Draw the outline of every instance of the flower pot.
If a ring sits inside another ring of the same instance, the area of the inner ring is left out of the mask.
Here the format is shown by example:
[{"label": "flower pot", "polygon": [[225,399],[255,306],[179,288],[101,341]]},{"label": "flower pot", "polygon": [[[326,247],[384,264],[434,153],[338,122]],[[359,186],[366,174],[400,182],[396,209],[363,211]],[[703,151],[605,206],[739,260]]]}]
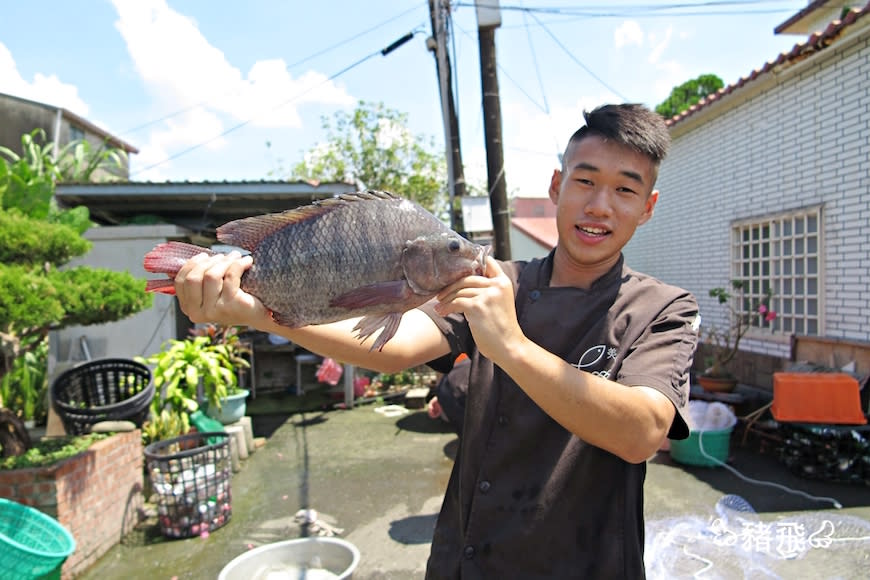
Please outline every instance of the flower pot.
[{"label": "flower pot", "polygon": [[699,375],[697,379],[702,388],[707,392],[720,393],[729,393],[733,391],[737,384],[737,380],[732,377],[716,377]]},{"label": "flower pot", "polygon": [[230,395],[226,398],[221,400],[221,408],[212,408],[209,404],[205,410],[207,415],[219,421],[225,425],[231,424],[240,420],[245,416],[246,406],[246,399],[249,393],[248,390],[242,389],[237,394]]}]

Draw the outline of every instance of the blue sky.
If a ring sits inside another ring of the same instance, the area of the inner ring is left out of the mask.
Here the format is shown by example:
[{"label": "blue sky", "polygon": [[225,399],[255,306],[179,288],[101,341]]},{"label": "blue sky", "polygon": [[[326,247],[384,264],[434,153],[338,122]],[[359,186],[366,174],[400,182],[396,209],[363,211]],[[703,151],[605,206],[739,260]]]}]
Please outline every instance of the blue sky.
[{"label": "blue sky", "polygon": [[[321,0],[313,2],[254,0],[243,3],[220,0],[88,0],[76,2],[32,0],[2,3],[0,14],[0,91],[68,108],[139,148],[131,160],[132,180],[213,180],[264,179],[282,167],[290,167],[322,140],[321,117],[342,110],[351,111],[359,100],[379,102],[406,114],[412,134],[434,138],[443,147],[443,129],[434,60],[425,43],[431,33],[427,0]],[[544,195],[564,142],[580,124],[582,111],[604,102],[632,101],[655,106],[678,84],[704,73],[716,74],[729,85],[806,38],[774,35],[773,29],[807,4],[806,0],[737,1],[672,3],[637,0],[588,3],[560,0],[502,0],[502,25],[496,34],[507,187],[511,195]],[[451,55],[455,69],[462,149],[467,178],[480,186],[486,182],[477,25],[473,2],[453,0]],[[377,55],[352,66],[410,31],[415,38],[387,56]]]}]

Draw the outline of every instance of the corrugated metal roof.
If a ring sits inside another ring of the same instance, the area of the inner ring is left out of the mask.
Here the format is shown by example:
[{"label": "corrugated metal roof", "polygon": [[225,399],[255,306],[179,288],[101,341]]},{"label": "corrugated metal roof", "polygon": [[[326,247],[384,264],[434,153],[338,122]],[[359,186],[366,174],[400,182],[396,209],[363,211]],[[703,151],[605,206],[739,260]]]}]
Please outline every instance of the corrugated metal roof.
[{"label": "corrugated metal roof", "polygon": [[65,207],[87,206],[94,222],[109,225],[120,224],[150,216],[156,221],[178,225],[206,235],[212,235],[218,226],[235,219],[291,209],[343,193],[348,193],[358,190],[353,184],[335,182],[314,184],[305,182],[269,181],[249,181],[116,182],[92,183],[59,183],[56,188],[56,199]]},{"label": "corrugated metal roof", "polygon": [[831,22],[822,32],[814,33],[804,42],[796,44],[789,52],[781,53],[775,60],[765,63],[761,68],[753,70],[750,74],[710,95],[685,111],[667,120],[667,124],[672,127],[711,105],[723,97],[735,92],[762,76],[779,67],[786,66],[802,61],[814,54],[825,49],[837,41],[844,29],[852,25],[870,13],[870,2],[862,8],[852,10],[842,19]]}]

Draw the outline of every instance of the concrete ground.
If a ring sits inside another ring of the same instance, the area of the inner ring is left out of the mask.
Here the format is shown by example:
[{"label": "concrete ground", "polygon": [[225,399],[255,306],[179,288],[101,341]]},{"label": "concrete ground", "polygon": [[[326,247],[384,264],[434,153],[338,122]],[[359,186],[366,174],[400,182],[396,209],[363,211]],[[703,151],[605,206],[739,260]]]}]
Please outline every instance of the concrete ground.
[{"label": "concrete ground", "polygon": [[[266,437],[266,444],[243,463],[243,468],[232,477],[232,519],[205,539],[165,540],[155,525],[141,527],[112,549],[82,577],[87,580],[114,578],[214,578],[229,561],[253,547],[302,536],[302,529],[294,516],[300,508],[315,508],[324,522],[344,530],[340,536],[357,546],[362,554],[354,579],[406,579],[423,577],[433,528],[455,455],[457,439],[447,424],[416,409],[397,417],[378,413],[376,403],[345,410],[255,416],[255,435]],[[743,447],[735,436],[729,462],[745,477],[774,482],[812,495],[833,497],[845,507],[836,510],[828,500],[814,500],[766,485],[748,482],[726,469],[677,466],[664,451],[649,461],[646,497],[648,575],[652,578],[704,577],[709,578],[866,578],[870,564],[870,486],[818,482],[792,476],[772,455],[759,453],[760,444],[751,440]],[[756,514],[720,509],[734,493],[754,507]]]}]

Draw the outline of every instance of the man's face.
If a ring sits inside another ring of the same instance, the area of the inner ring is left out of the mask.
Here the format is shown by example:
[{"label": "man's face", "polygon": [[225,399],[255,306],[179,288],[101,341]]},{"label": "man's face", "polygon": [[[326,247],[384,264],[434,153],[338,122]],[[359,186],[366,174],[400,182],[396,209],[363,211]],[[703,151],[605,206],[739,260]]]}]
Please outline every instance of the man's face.
[{"label": "man's face", "polygon": [[557,223],[560,247],[573,264],[582,268],[601,268],[603,274],[618,260],[621,250],[633,235],[636,228],[650,219],[659,193],[652,190],[657,169],[649,158],[623,145],[607,141],[600,136],[589,136],[568,147],[564,159],[564,170],[554,172],[550,188],[550,197],[557,206]]}]

